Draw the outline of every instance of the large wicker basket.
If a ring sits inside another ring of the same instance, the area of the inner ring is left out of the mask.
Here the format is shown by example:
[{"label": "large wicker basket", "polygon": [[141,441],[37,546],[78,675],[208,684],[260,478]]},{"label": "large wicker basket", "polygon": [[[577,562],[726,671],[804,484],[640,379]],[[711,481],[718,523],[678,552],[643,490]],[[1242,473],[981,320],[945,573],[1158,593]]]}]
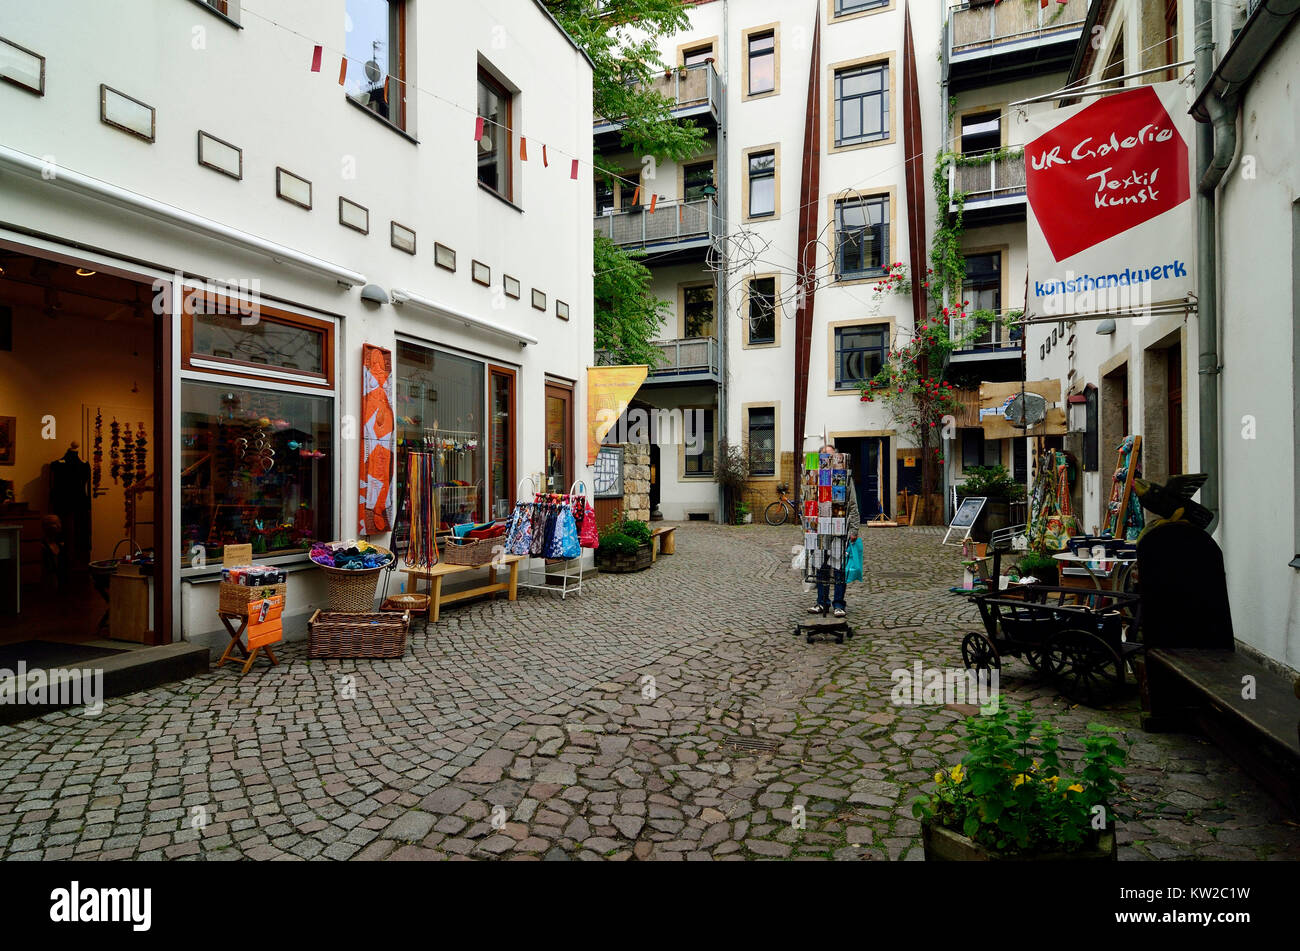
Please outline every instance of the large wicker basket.
[{"label": "large wicker basket", "polygon": [[219,613],[228,614],[247,614],[248,604],[275,597],[285,597],[287,593],[287,584],[281,583],[270,585],[246,586],[223,581],[219,587]]},{"label": "large wicker basket", "polygon": [[[327,589],[327,607],[330,612],[366,613],[374,611],[379,575],[387,566],[352,570],[336,568],[324,565],[316,566],[326,573]],[[391,556],[391,552],[379,546],[374,546],[377,551]]]},{"label": "large wicker basket", "polygon": [[440,547],[441,560],[446,563],[464,566],[482,566],[492,561],[497,546],[504,546],[504,536],[490,538],[463,540],[447,539]]},{"label": "large wicker basket", "polygon": [[309,620],[309,658],[395,658],[404,656],[410,620],[410,613],[381,613],[323,612],[318,609]]}]

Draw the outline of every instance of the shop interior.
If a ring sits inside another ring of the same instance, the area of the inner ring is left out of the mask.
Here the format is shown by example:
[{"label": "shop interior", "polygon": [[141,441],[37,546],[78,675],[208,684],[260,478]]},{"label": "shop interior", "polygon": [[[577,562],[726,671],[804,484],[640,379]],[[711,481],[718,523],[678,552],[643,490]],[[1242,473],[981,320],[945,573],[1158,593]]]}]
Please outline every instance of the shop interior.
[{"label": "shop interior", "polygon": [[0,669],[72,663],[154,641],[154,517],[158,491],[155,416],[161,324],[155,317],[152,286],[71,263],[0,248]]}]

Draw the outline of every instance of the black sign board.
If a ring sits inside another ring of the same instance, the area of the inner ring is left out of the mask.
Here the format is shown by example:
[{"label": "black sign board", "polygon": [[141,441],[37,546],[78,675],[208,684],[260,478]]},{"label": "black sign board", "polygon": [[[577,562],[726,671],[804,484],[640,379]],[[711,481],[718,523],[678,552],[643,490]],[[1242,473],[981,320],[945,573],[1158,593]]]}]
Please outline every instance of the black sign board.
[{"label": "black sign board", "polygon": [[968,537],[987,499],[986,497],[967,497],[961,501],[955,512],[942,544],[948,544],[949,537],[956,531],[960,533],[960,541]]}]

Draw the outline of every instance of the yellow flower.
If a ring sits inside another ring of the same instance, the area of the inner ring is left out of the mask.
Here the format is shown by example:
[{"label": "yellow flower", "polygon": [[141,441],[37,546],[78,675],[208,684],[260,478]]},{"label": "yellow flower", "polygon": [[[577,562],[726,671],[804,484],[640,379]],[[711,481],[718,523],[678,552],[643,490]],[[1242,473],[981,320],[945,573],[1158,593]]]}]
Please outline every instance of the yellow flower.
[{"label": "yellow flower", "polygon": [[1084,791],[1084,787],[1080,784],[1073,784],[1067,787],[1069,791],[1081,793]]},{"label": "yellow flower", "polygon": [[1013,782],[1013,786],[1017,787],[1031,780],[1031,777],[1024,773],[1018,773]]},{"label": "yellow flower", "polygon": [[960,783],[964,781],[965,773],[964,768],[960,763],[950,770],[950,775],[954,783]]},{"label": "yellow flower", "polygon": [[937,771],[934,776],[935,782],[940,785],[944,784],[945,780],[944,773],[941,771]]}]

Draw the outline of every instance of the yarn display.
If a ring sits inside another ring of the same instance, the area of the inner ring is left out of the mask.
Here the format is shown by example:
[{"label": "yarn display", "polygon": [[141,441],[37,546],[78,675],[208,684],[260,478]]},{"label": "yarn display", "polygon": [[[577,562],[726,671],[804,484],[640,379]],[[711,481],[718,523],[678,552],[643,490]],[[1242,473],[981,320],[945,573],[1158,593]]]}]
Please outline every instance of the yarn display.
[{"label": "yarn display", "polygon": [[394,556],[389,552],[377,548],[368,542],[353,540],[313,544],[309,556],[311,561],[318,565],[345,570],[363,570],[387,567],[392,561]]}]

